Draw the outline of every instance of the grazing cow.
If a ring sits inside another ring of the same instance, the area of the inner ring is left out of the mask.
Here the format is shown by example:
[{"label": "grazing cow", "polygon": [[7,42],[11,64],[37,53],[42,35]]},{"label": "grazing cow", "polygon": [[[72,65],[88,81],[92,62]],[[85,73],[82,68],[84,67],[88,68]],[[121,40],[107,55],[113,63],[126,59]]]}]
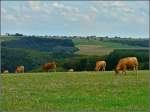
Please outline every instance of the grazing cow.
[{"label": "grazing cow", "polygon": [[50,72],[48,71],[52,69],[55,70],[56,73],[56,65],[53,61],[52,63],[47,63],[43,65],[44,72],[45,71]]},{"label": "grazing cow", "polygon": [[136,71],[136,75],[137,74],[138,66],[138,61],[136,57],[128,57],[120,59],[115,69],[116,74],[118,74],[120,70],[121,72],[122,70],[122,74],[125,73],[126,75],[126,70],[129,69]]},{"label": "grazing cow", "polygon": [[24,66],[22,64],[21,66],[18,66],[16,67],[16,71],[14,72],[19,73],[24,73]]},{"label": "grazing cow", "polygon": [[96,64],[95,70],[97,71],[101,71],[99,70],[104,71],[105,71],[106,63],[105,61],[97,61]]},{"label": "grazing cow", "polygon": [[5,74],[10,72],[8,70],[4,70],[3,73]]},{"label": "grazing cow", "polygon": [[69,69],[68,72],[74,72],[74,69]]}]

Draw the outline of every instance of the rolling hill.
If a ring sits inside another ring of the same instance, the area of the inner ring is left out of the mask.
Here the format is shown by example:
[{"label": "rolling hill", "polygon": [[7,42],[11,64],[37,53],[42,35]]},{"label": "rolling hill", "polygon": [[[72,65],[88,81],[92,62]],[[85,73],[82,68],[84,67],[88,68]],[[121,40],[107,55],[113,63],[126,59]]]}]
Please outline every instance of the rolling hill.
[{"label": "rolling hill", "polygon": [[[141,43],[143,43],[143,40],[142,40],[140,44],[140,39],[139,40],[133,39],[131,40],[132,43],[136,42],[135,43],[138,41],[138,42],[137,46],[136,44],[127,44],[131,41],[129,41],[126,42],[126,39],[120,41],[120,42],[116,40],[115,42],[115,40],[111,40],[103,41],[92,39],[89,40],[85,38],[79,39],[81,38],[77,38],[73,39],[73,41],[75,45],[79,50],[76,52],[77,54],[86,55],[97,55],[101,56],[102,55],[106,55],[110,53],[115,49],[143,49],[148,48],[148,44],[147,41],[144,41],[145,42],[144,47]],[[124,40],[124,44],[123,42]]]},{"label": "rolling hill", "polygon": [[[63,38],[57,37],[53,38],[29,36],[1,36],[0,38],[1,42],[2,51],[1,49],[2,57],[2,64],[1,62],[2,67],[2,71],[8,68],[10,72],[14,72],[16,66],[21,65],[25,65],[26,67],[26,71],[32,71],[37,70],[41,71],[41,65],[47,62],[56,61],[58,66],[58,71],[64,71],[70,68],[73,68],[78,71],[79,70],[93,70],[95,64],[94,64],[96,60],[105,60],[107,56],[112,55],[115,50],[119,50],[120,49],[127,54],[128,54],[128,49],[133,51],[131,52],[133,52],[137,49],[142,49],[138,51],[139,53],[143,50],[148,48],[149,47],[142,47],[144,42],[144,46],[148,46],[145,41],[146,40],[136,39],[131,39],[131,41],[136,43],[137,44],[129,45],[130,41],[126,43],[123,43],[121,42],[124,40],[125,42],[127,41],[126,39],[114,41],[113,39],[101,40],[93,38],[89,39],[85,38]],[[148,58],[144,59],[147,59],[140,63],[142,63],[142,67],[139,68],[146,69],[148,64],[144,64]],[[146,49],[144,54],[148,57],[147,52],[149,51],[147,50]],[[134,54],[140,58],[141,56],[135,52]],[[114,66],[114,62],[112,62],[113,64]],[[84,64],[80,63],[83,62]]]}]

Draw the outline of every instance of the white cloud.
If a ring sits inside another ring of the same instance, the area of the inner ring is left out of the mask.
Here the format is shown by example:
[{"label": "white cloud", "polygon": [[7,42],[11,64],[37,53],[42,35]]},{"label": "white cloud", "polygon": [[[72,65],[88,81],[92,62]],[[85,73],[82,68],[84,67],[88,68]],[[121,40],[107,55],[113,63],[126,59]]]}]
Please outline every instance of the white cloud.
[{"label": "white cloud", "polygon": [[[101,13],[102,16],[106,18],[110,18],[110,16],[115,19],[119,21],[121,21],[125,23],[136,23],[134,22],[141,24],[139,23],[144,23],[144,19],[146,19],[146,15],[149,15],[143,11],[143,12],[138,8],[142,7],[146,8],[146,4],[145,6],[141,5],[140,6],[141,2],[133,2],[117,1],[95,1],[97,2],[92,2],[94,7],[95,6],[98,10],[99,15]],[[145,16],[145,18],[141,17],[144,16]]]},{"label": "white cloud", "polygon": [[125,3],[122,1],[111,1],[111,5],[120,6],[125,6]]},{"label": "white cloud", "polygon": [[5,14],[6,13],[6,9],[5,8],[1,8],[2,15],[3,14]]},{"label": "white cloud", "polygon": [[57,3],[59,2],[55,2],[51,5],[57,8],[64,8],[64,5],[62,4]]},{"label": "white cloud", "polygon": [[74,17],[72,17],[71,20],[73,21],[77,21],[78,19]]},{"label": "white cloud", "polygon": [[55,2],[53,2],[52,6],[57,10],[58,9],[62,11],[63,13],[63,11],[70,12],[75,12],[75,13],[79,12],[79,9],[76,7],[65,5],[61,3]]},{"label": "white cloud", "polygon": [[28,1],[30,8],[35,11],[40,11],[41,10],[40,6],[40,4],[41,6],[40,1]]},{"label": "white cloud", "polygon": [[75,7],[73,10],[77,13],[80,11],[79,8]]},{"label": "white cloud", "polygon": [[30,19],[31,21],[31,17],[27,12],[26,14],[24,10],[22,10],[26,7],[24,6],[22,7],[18,5],[14,6],[16,5],[12,5],[11,7],[7,8],[2,7],[2,18],[1,16],[3,24],[9,24],[7,23],[11,24],[9,23],[13,24],[20,25],[25,23],[29,21]]},{"label": "white cloud", "polygon": [[90,7],[93,12],[98,13],[98,9],[96,7],[92,6]]},{"label": "white cloud", "polygon": [[13,21],[14,22],[15,21],[16,23],[17,19],[15,16],[8,14],[9,15],[5,15],[4,18],[6,21]]},{"label": "white cloud", "polygon": [[[39,12],[40,16],[49,15],[51,14],[54,8],[54,6],[51,6],[53,5],[45,2],[37,1],[28,1],[28,4],[32,12],[33,13],[34,13],[38,14]],[[56,3],[55,5],[57,5]]]}]

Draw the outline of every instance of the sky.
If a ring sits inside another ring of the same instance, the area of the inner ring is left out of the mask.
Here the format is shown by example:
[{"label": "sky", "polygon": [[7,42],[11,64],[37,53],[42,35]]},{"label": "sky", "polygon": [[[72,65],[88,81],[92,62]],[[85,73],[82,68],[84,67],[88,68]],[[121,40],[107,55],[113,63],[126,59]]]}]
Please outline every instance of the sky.
[{"label": "sky", "polygon": [[133,37],[148,38],[149,32],[149,5],[148,1],[1,1],[1,34],[8,33],[21,33],[27,35],[44,35],[77,36],[87,36],[91,35],[100,36],[112,36],[129,37]]}]

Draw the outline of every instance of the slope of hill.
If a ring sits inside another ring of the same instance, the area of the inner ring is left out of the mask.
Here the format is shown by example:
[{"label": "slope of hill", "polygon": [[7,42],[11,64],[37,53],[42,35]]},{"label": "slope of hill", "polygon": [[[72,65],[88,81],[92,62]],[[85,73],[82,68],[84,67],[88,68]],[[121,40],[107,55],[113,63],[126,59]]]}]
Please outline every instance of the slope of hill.
[{"label": "slope of hill", "polygon": [[15,40],[7,41],[2,42],[2,47],[13,48],[20,48],[29,49],[41,51],[46,51],[61,52],[73,52],[77,50],[74,46],[74,44],[71,39],[56,39],[42,38],[36,37],[38,38],[34,37],[26,37],[19,39]]},{"label": "slope of hill", "polygon": [[[148,43],[143,44],[146,46],[144,47],[143,48],[142,44],[140,44],[140,40],[136,40],[136,39],[131,40],[132,43],[139,41],[138,42],[137,46],[136,44],[132,44],[128,45],[129,42],[127,42],[125,41],[124,44],[122,40],[119,44],[119,41],[115,41],[111,40],[103,41],[93,39],[89,39],[89,40],[85,38],[86,39],[82,38],[83,39],[78,38],[74,38],[73,41],[74,42],[76,47],[79,49],[76,53],[76,54],[89,55],[97,55],[101,56],[102,55],[106,55],[113,51],[115,49],[141,49],[148,48]],[[142,40],[141,43],[143,42]],[[123,39],[125,40],[127,39]]]}]

